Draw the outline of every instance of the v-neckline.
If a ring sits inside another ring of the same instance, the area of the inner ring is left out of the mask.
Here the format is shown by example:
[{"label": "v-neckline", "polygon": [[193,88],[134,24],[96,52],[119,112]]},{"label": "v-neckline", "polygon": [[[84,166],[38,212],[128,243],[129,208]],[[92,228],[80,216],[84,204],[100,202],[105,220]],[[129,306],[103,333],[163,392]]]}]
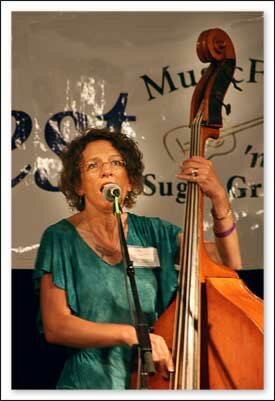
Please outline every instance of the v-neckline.
[{"label": "v-neckline", "polygon": [[[73,229],[82,242],[92,253],[94,255],[102,262],[108,266],[111,267],[115,267],[121,265],[123,258],[117,263],[116,264],[112,264],[106,261],[101,257],[98,254],[88,243],[82,236],[77,229],[73,223],[66,218],[64,218],[63,221],[64,221],[70,225]],[[126,239],[126,243],[128,243],[130,238],[131,232],[130,228],[131,226],[130,212],[129,214],[127,211],[128,234],[128,238]]]}]

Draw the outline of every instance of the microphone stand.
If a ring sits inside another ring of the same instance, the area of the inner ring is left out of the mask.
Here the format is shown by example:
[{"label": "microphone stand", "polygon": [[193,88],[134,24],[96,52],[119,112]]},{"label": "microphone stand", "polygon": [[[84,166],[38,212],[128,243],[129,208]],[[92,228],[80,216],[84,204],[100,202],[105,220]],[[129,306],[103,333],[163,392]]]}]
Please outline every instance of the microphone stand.
[{"label": "microphone stand", "polygon": [[147,389],[147,377],[155,374],[155,370],[152,358],[152,350],[148,327],[145,322],[144,315],[141,308],[136,284],[133,263],[130,259],[121,219],[121,208],[118,201],[119,197],[114,195],[114,206],[113,210],[116,216],[118,224],[120,242],[124,267],[128,275],[131,286],[136,312],[136,322],[135,326],[138,339],[138,358],[141,365],[138,374],[138,379],[137,383],[139,389]]}]

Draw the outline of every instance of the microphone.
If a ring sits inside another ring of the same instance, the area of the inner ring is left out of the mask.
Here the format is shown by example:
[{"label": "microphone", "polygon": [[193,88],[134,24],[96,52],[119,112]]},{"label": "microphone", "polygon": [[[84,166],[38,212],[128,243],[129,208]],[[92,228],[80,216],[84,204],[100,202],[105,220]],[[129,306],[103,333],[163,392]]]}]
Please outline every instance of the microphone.
[{"label": "microphone", "polygon": [[113,202],[115,197],[117,197],[119,198],[121,194],[121,190],[119,186],[116,184],[111,184],[113,183],[104,185],[102,192],[105,199],[110,202]]}]

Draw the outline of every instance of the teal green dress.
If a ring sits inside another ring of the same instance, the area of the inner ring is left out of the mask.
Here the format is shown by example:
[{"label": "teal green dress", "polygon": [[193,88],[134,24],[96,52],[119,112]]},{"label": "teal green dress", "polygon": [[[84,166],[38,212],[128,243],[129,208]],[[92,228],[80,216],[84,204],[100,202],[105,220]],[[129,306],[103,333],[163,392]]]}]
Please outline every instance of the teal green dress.
[{"label": "teal green dress", "polygon": [[[37,256],[34,273],[35,292],[39,293],[40,279],[44,273],[51,273],[56,286],[65,290],[68,304],[73,314],[87,320],[98,322],[125,324],[132,324],[125,284],[125,273],[122,261],[115,265],[110,265],[101,259],[82,238],[72,224],[68,220],[64,219],[47,228],[42,237]],[[171,302],[177,286],[177,274],[173,264],[178,250],[178,243],[177,238],[181,228],[158,218],[149,218],[128,213],[128,234],[127,245],[142,248],[148,248],[152,247],[157,249],[160,267],[136,266],[134,271],[141,307],[145,315],[146,323],[150,327]],[[126,346],[113,346],[115,347],[95,348],[69,349],[69,354],[57,384],[57,389],[124,389],[129,387],[132,354],[130,348]],[[40,332],[44,333],[39,315],[38,319]],[[128,293],[132,300],[132,292],[129,283]]]}]

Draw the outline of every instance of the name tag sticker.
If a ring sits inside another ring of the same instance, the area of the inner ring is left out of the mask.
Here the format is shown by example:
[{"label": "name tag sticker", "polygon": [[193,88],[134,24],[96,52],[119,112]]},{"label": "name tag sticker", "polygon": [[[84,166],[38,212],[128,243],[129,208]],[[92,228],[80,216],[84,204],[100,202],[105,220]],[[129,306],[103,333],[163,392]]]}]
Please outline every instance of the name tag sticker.
[{"label": "name tag sticker", "polygon": [[157,249],[153,247],[145,247],[147,248],[128,245],[128,250],[130,259],[133,263],[134,268],[135,267],[142,267],[155,268],[160,267],[160,263]]}]

